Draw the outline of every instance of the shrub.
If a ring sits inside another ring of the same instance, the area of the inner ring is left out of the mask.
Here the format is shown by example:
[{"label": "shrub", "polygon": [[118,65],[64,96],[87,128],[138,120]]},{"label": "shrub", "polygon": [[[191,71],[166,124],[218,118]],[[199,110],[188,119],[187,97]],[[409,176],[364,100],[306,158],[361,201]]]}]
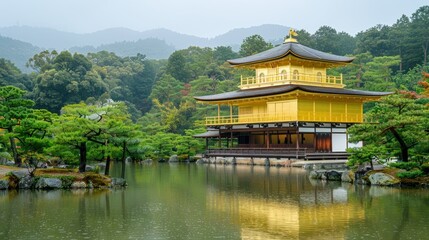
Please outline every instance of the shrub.
[{"label": "shrub", "polygon": [[60,176],[59,178],[62,182],[62,188],[65,189],[69,189],[76,178],[77,177],[71,176]]},{"label": "shrub", "polygon": [[425,163],[420,166],[420,167],[424,174],[427,174],[425,175],[429,174],[429,163]]},{"label": "shrub", "polygon": [[413,179],[417,177],[423,176],[423,172],[420,170],[411,170],[413,171],[401,172],[397,173],[397,176],[400,178],[406,178]]},{"label": "shrub", "polygon": [[393,162],[395,163],[390,163],[389,166],[394,168],[403,169],[408,171],[419,167],[419,164],[416,162]]}]

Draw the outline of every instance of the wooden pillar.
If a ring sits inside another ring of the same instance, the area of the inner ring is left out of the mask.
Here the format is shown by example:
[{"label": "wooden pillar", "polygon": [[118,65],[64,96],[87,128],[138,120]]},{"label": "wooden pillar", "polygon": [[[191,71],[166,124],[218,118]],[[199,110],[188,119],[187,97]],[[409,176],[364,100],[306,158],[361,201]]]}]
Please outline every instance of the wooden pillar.
[{"label": "wooden pillar", "polygon": [[299,138],[299,125],[297,121],[296,128],[296,139],[297,137],[296,142],[296,158],[298,159],[300,145],[299,142],[300,141]]},{"label": "wooden pillar", "polygon": [[205,143],[206,141],[206,144],[205,149],[208,150],[208,139],[207,137]]},{"label": "wooden pillar", "polygon": [[299,142],[299,127],[297,123],[296,132],[296,149],[299,149],[299,145],[300,147]]},{"label": "wooden pillar", "polygon": [[270,159],[267,157],[264,162],[264,166],[270,166]]},{"label": "wooden pillar", "polygon": [[270,143],[269,139],[270,141],[269,136],[269,131],[266,131],[265,139],[266,143],[266,148],[269,149],[270,148],[270,144],[269,141]]},{"label": "wooden pillar", "polygon": [[228,104],[230,105],[230,124],[232,124],[232,104]]},{"label": "wooden pillar", "polygon": [[221,131],[219,128],[218,142],[218,148],[221,148]]},{"label": "wooden pillar", "polygon": [[217,104],[218,108],[218,124],[220,124],[220,104]]}]

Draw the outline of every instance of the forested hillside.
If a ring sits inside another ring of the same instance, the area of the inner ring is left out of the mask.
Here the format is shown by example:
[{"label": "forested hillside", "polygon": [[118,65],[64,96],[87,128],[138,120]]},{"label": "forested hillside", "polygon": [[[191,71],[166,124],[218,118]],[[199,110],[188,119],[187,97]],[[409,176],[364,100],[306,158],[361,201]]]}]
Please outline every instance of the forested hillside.
[{"label": "forested hillside", "polygon": [[0,36],[0,58],[8,59],[16,65],[19,69],[23,70],[25,69],[25,65],[29,58],[30,58],[37,53],[41,51],[41,49],[30,44],[20,41],[5,37]]},{"label": "forested hillside", "polygon": [[[26,91],[25,97],[33,102],[35,109],[47,109],[61,120],[47,121],[47,125],[53,124],[53,131],[61,132],[58,126],[71,119],[98,114],[110,112],[104,108],[115,102],[123,102],[126,106],[120,106],[120,112],[109,115],[114,127],[127,129],[129,135],[120,137],[108,131],[108,125],[99,126],[94,132],[81,132],[47,143],[46,151],[38,149],[38,153],[70,160],[76,159],[79,148],[73,147],[72,140],[88,143],[88,158],[99,161],[101,151],[110,151],[113,157],[120,158],[121,143],[132,145],[127,153],[136,159],[164,159],[173,154],[177,154],[184,159],[200,151],[203,144],[190,136],[204,131],[203,116],[214,115],[217,110],[210,106],[198,104],[192,97],[229,91],[238,89],[240,76],[254,75],[253,71],[234,69],[229,67],[225,60],[250,55],[270,48],[274,45],[257,34],[244,39],[237,53],[229,46],[220,46],[212,48],[191,47],[173,52],[167,60],[151,60],[139,53],[132,56],[111,53],[108,45],[94,49],[86,49],[87,54],[43,50],[28,59],[28,64],[35,72],[31,74],[23,74],[9,61],[4,59],[0,60],[0,86],[13,85]],[[412,16],[401,16],[393,26],[375,26],[359,33],[354,37],[327,26],[322,26],[313,35],[304,30],[298,31],[298,41],[302,44],[326,52],[342,55],[350,55],[355,57],[353,63],[341,68],[331,69],[332,72],[344,74],[346,85],[350,88],[377,91],[394,91],[401,90],[413,95],[426,96],[428,84],[423,81],[422,72],[429,71],[427,56],[429,44],[429,5],[419,8]],[[0,150],[8,149],[9,143],[5,137],[0,142]],[[115,122],[120,117],[126,117],[127,127]],[[103,149],[99,143],[113,143],[111,150]],[[76,132],[79,127],[71,124],[69,128]],[[64,111],[70,114],[69,118],[61,117]],[[95,105],[103,109],[99,111],[92,109]],[[13,130],[9,131],[9,137],[13,137]],[[229,113],[229,109],[222,109],[225,113]],[[4,129],[9,126],[0,125]]]}]

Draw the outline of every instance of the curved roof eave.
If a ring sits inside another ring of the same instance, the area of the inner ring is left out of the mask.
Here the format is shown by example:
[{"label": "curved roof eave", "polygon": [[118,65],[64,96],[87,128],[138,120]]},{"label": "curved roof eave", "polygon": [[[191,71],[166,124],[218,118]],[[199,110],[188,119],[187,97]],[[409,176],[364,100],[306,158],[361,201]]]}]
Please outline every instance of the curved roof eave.
[{"label": "curved roof eave", "polygon": [[231,60],[227,60],[228,63],[234,66],[247,65],[254,64],[276,60],[283,58],[289,55],[292,55],[298,58],[303,59],[317,61],[332,63],[350,63],[355,59],[352,57],[348,57],[336,55],[319,51],[305,46],[298,43],[289,42],[291,43],[283,43],[283,44],[260,53],[245,57]]},{"label": "curved roof eave", "polygon": [[335,88],[319,87],[311,86],[289,85],[284,86],[266,87],[265,88],[251,89],[241,90],[212,95],[202,96],[198,96],[194,97],[196,100],[204,102],[211,102],[218,101],[233,100],[256,97],[267,96],[282,94],[292,92],[296,90],[300,90],[306,92],[314,93],[331,94],[352,95],[356,96],[375,97],[379,97],[387,95],[392,94],[391,92],[376,92],[359,90],[343,89]]}]

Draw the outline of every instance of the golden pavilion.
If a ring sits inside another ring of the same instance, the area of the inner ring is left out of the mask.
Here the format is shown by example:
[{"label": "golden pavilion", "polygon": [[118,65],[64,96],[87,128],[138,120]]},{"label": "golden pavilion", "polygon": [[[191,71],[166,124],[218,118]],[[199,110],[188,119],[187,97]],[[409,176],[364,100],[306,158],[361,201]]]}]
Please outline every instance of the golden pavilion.
[{"label": "golden pavilion", "polygon": [[[319,159],[332,158],[343,158],[347,157],[346,149],[351,146],[348,141],[347,128],[354,124],[363,122],[363,102],[372,101],[390,93],[346,89],[344,84],[342,75],[338,76],[327,75],[327,69],[346,65],[352,62],[354,58],[325,53],[299,44],[291,31],[289,36],[283,44],[263,52],[242,58],[227,61],[234,68],[254,69],[255,73],[252,77],[241,77],[240,90],[213,95],[194,97],[201,103],[217,105],[218,115],[206,117],[205,123],[209,131],[195,137],[214,138],[220,141],[217,149],[207,149],[206,154],[210,156],[241,157],[262,157]],[[229,106],[229,115],[221,115],[221,106]],[[222,139],[226,146],[220,149]],[[239,113],[234,116],[233,112]]]}]

